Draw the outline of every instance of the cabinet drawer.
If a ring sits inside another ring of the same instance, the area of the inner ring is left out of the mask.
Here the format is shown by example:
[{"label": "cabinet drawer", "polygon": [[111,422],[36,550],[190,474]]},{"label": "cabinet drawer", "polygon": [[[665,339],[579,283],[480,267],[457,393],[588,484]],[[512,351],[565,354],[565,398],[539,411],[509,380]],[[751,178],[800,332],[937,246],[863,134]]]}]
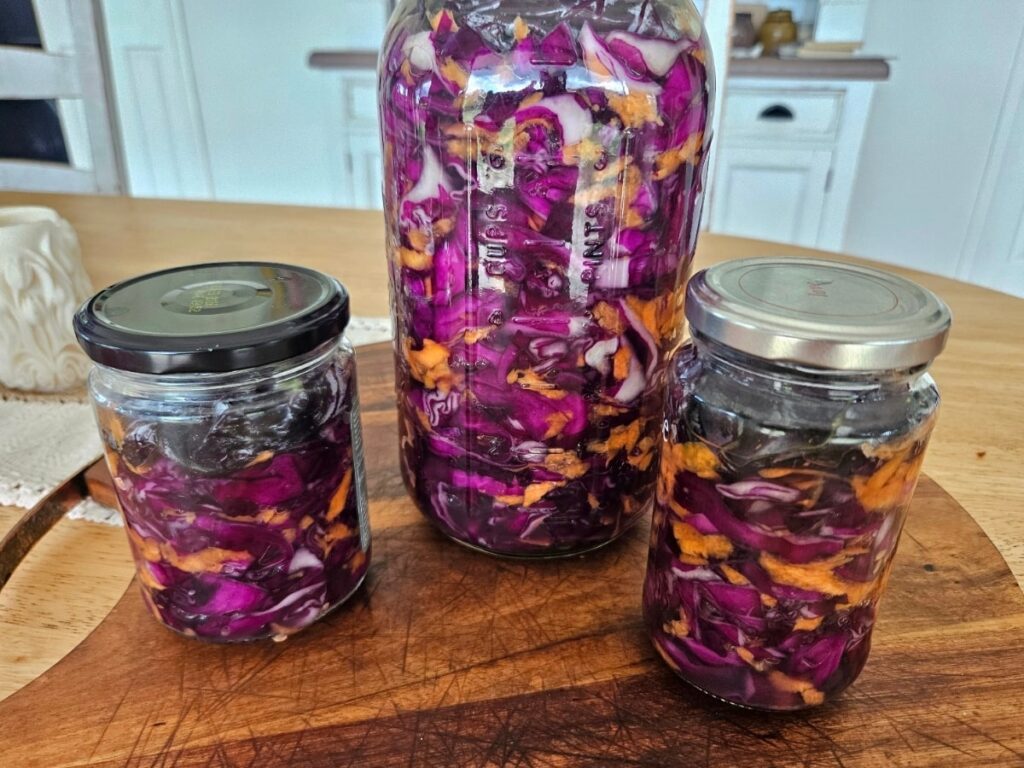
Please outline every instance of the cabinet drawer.
[{"label": "cabinet drawer", "polygon": [[818,91],[777,89],[745,89],[739,87],[730,89],[727,94],[723,122],[723,130],[726,136],[773,141],[832,141],[837,135],[842,113],[844,92],[839,90],[822,90]]}]

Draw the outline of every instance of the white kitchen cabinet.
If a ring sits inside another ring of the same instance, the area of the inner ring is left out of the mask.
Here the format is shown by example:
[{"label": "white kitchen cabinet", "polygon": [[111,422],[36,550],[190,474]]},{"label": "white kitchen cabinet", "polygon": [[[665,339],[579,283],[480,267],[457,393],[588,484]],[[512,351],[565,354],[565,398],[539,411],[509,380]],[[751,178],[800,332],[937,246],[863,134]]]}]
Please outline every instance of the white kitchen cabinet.
[{"label": "white kitchen cabinet", "polygon": [[310,69],[306,60],[313,49],[378,48],[383,36],[388,0],[305,0],[300,5],[267,0],[102,0],[110,64],[131,195],[351,207],[379,207],[379,164],[374,70],[327,75]]},{"label": "white kitchen cabinet", "polygon": [[730,78],[725,103],[718,159],[711,191],[709,222],[713,232],[795,244],[837,251],[842,249],[851,198],[875,84],[870,81],[794,80],[779,78]]},{"label": "white kitchen cabinet", "polygon": [[817,245],[833,153],[827,150],[772,149],[768,148],[724,148],[719,156],[711,210],[711,230],[741,236],[790,243],[811,247]]}]

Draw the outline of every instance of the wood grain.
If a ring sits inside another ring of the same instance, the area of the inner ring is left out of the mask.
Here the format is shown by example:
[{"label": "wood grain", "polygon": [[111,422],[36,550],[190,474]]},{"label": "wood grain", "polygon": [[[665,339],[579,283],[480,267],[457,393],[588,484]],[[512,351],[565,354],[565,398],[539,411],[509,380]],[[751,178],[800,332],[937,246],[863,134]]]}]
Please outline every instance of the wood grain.
[{"label": "wood grain", "polygon": [[645,529],[600,552],[571,560],[537,563],[496,560],[447,542],[411,507],[399,477],[390,352],[383,346],[359,351],[375,559],[366,585],[349,604],[313,628],[281,644],[209,646],[175,636],[153,621],[133,588],[86,641],[43,677],[0,704],[0,755],[17,768],[87,766],[292,766],[672,766],[1024,766],[1024,643],[1024,598],[996,550],[962,509],[932,481],[923,481],[898,558],[867,671],[848,693],[823,709],[802,715],[766,716],[726,707],[690,690],[656,660],[642,628],[639,598],[646,554]]},{"label": "wood grain", "polygon": [[[382,219],[379,213],[271,206],[12,193],[0,193],[0,205],[43,205],[57,208],[78,231],[88,271],[97,287],[146,271],[203,260],[242,258],[294,261],[335,274],[352,289],[355,314],[387,315],[388,307]],[[943,392],[944,406],[925,469],[973,515],[1004,556],[1019,580],[1024,583],[1024,475],[1024,336],[1024,301],[948,279],[885,267],[916,279],[939,293],[955,310],[955,329],[949,348],[934,369]],[[0,700],[47,670],[91,631],[105,611],[119,599],[132,570],[122,531],[79,521],[62,520],[0,596]],[[829,255],[794,247],[704,234],[698,253],[697,268],[722,260],[757,255]],[[0,533],[20,512],[0,510]]]},{"label": "wood grain", "polygon": [[[88,272],[97,288],[146,271],[202,261],[234,259],[281,260],[309,266],[335,275],[349,286],[355,315],[385,316],[389,313],[383,217],[377,212],[279,206],[0,192],[0,205],[44,205],[58,209],[78,231]],[[1024,332],[1024,300],[933,275],[882,265],[887,270],[915,279],[944,298],[954,311],[955,325],[949,348],[933,369],[944,396],[944,406],[925,469],[971,513],[1004,554],[1021,584],[1024,580],[1024,472]],[[759,255],[796,255],[860,260],[782,244],[702,234],[695,269],[722,261]]]},{"label": "wood grain", "polygon": [[81,502],[86,493],[84,478],[76,477],[66,482],[51,495],[43,500],[11,525],[6,534],[0,537],[0,591],[4,588],[17,567],[24,559],[32,548],[77,504]]}]

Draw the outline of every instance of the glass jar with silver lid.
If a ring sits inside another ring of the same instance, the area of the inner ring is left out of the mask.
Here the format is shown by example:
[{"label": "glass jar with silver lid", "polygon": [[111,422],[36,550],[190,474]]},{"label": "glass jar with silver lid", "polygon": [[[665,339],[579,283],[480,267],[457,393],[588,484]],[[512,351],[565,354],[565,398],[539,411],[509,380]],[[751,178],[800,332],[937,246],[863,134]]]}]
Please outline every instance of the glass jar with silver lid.
[{"label": "glass jar with silver lid", "polygon": [[877,270],[818,260],[752,259],[718,265],[695,276],[688,288],[686,312],[694,338],[679,350],[670,368],[661,462],[644,599],[645,619],[657,651],[681,677],[706,692],[741,706],[789,711],[819,704],[851,685],[866,663],[878,602],[884,589],[939,406],[939,393],[927,369],[944,347],[952,321],[948,307],[932,293],[912,282]]}]

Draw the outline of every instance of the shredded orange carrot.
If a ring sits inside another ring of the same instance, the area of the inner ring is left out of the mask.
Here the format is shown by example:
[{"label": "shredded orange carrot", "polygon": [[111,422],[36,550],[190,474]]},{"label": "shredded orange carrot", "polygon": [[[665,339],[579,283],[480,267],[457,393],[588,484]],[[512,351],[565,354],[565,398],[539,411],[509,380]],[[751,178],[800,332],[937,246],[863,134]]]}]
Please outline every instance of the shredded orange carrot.
[{"label": "shredded orange carrot", "polygon": [[346,473],[331,499],[326,517],[327,522],[333,522],[342,512],[347,502],[353,479],[353,469],[350,467]]},{"label": "shredded orange carrot", "polygon": [[672,636],[679,638],[686,638],[690,633],[690,626],[686,617],[681,614],[679,618],[671,622],[668,622],[663,625],[663,631]]},{"label": "shredded orange carrot", "polygon": [[520,101],[520,108],[526,108],[534,106],[542,101],[545,95],[543,91],[536,91]]},{"label": "shredded orange carrot", "polygon": [[604,155],[606,151],[602,145],[591,139],[585,138],[577,143],[563,147],[562,152],[562,159],[564,164],[569,165],[579,165],[581,162],[591,164],[598,162]]},{"label": "shredded orange carrot", "polygon": [[690,516],[691,512],[673,498],[669,500],[668,506],[679,519],[684,519]]},{"label": "shredded orange carrot", "polygon": [[629,347],[623,344],[618,349],[613,357],[613,374],[616,380],[622,381],[628,377],[629,373],[632,354]]},{"label": "shredded orange carrot", "polygon": [[877,512],[895,508],[909,501],[919,476],[925,453],[921,453],[911,459],[901,453],[888,460],[869,477],[857,477],[851,482],[859,501],[866,510]]},{"label": "shredded orange carrot", "polygon": [[655,162],[654,178],[660,181],[675,173],[683,164],[696,162],[699,153],[703,147],[703,133],[695,133],[688,137],[684,143],[679,147],[666,150]]},{"label": "shredded orange carrot", "polygon": [[463,337],[466,344],[473,345],[488,337],[495,329],[492,325],[487,327],[471,329],[464,332]]},{"label": "shredded orange carrot", "polygon": [[594,318],[602,328],[616,335],[622,335],[625,331],[626,325],[619,310],[606,302],[599,302],[594,306],[592,311]]},{"label": "shredded orange carrot", "polygon": [[424,271],[430,269],[433,265],[433,255],[427,252],[401,247],[398,250],[398,259],[400,264],[407,268],[418,271]]},{"label": "shredded orange carrot", "polygon": [[814,688],[813,684],[808,681],[789,676],[777,670],[772,670],[769,674],[769,681],[778,690],[789,693],[798,693],[808,705],[821,704],[824,700],[824,694]]},{"label": "shredded orange carrot", "polygon": [[739,586],[745,586],[750,584],[749,580],[744,575],[734,568],[726,564],[723,564],[718,567],[720,572],[731,584]]},{"label": "shredded orange carrot", "polygon": [[560,411],[549,414],[545,419],[546,423],[550,426],[545,434],[543,439],[550,439],[558,435],[572,420],[572,413]]},{"label": "shredded orange carrot", "polygon": [[318,537],[318,542],[323,550],[325,558],[329,555],[335,545],[339,542],[347,540],[353,537],[354,533],[345,523],[339,522],[329,528],[322,536]]},{"label": "shredded orange carrot", "polygon": [[793,631],[813,631],[819,628],[823,621],[823,617],[819,616],[810,618],[804,617],[800,617],[794,624]]},{"label": "shredded orange carrot", "polygon": [[683,444],[672,444],[670,449],[667,453],[668,459],[665,463],[669,469],[673,469],[677,472],[688,471],[704,479],[715,480],[720,479],[717,471],[719,466],[717,458],[712,450],[702,443],[691,442]]},{"label": "shredded orange carrot", "polygon": [[620,451],[630,452],[639,442],[641,434],[641,421],[637,420],[627,425],[613,427],[609,438],[605,441],[595,441],[590,443],[587,449],[593,452],[606,454],[609,461]]},{"label": "shredded orange carrot", "polygon": [[349,569],[353,572],[357,571],[365,565],[366,561],[366,553],[360,548],[350,559],[348,565]]},{"label": "shredded orange carrot", "polygon": [[642,128],[649,123],[661,125],[662,120],[658,110],[657,99],[651,94],[640,92],[633,92],[625,95],[609,93],[608,98],[609,105],[622,121],[624,126],[628,128]]},{"label": "shredded orange carrot", "polygon": [[433,16],[430,21],[432,27],[435,32],[440,28],[442,21],[447,20],[450,26],[451,31],[458,31],[459,27],[451,13],[446,9],[442,9]]},{"label": "shredded orange carrot", "polygon": [[466,88],[469,82],[469,74],[456,62],[452,59],[446,58],[440,66],[439,71],[442,76],[462,88]]},{"label": "shredded orange carrot", "polygon": [[556,472],[569,479],[576,479],[583,476],[587,470],[587,464],[581,460],[575,453],[566,451],[554,451],[545,456],[544,465],[548,470]]},{"label": "shredded orange carrot", "polygon": [[618,404],[605,404],[599,403],[591,406],[590,411],[593,416],[604,417],[614,417],[621,416],[628,408]]},{"label": "shredded orange carrot", "polygon": [[137,571],[138,577],[140,581],[146,588],[158,591],[166,589],[166,587],[157,581],[147,564],[141,564]]},{"label": "shredded orange carrot", "polygon": [[683,294],[680,290],[655,299],[645,301],[633,296],[627,297],[627,303],[631,310],[638,315],[644,326],[659,345],[676,337],[681,326],[683,310]]},{"label": "shredded orange carrot", "polygon": [[445,346],[430,339],[424,339],[422,350],[413,350],[411,341],[407,339],[405,343],[405,355],[409,365],[411,375],[429,389],[437,389],[444,393],[448,392],[455,377],[448,364],[450,352]]},{"label": "shredded orange carrot", "polygon": [[560,389],[554,384],[546,380],[532,369],[513,369],[507,376],[507,383],[517,385],[524,389],[536,392],[552,400],[561,400],[566,398],[568,393]]},{"label": "shredded orange carrot", "polygon": [[521,42],[529,36],[529,28],[526,22],[522,18],[521,16],[517,16],[513,25],[513,30],[515,38],[518,42]]},{"label": "shredded orange carrot", "polygon": [[274,452],[267,450],[260,453],[245,465],[248,468],[267,462],[274,458]]},{"label": "shredded orange carrot", "polygon": [[170,544],[143,537],[128,527],[128,535],[136,550],[143,559],[155,563],[162,562],[188,573],[220,573],[228,563],[252,563],[252,555],[244,551],[236,551],[213,547],[206,548],[195,553],[181,554]]},{"label": "shredded orange carrot", "polygon": [[650,466],[653,461],[656,444],[655,440],[650,437],[644,437],[631,452],[627,459],[630,464],[641,471],[646,471]]},{"label": "shredded orange carrot", "polygon": [[400,73],[405,83],[411,86],[414,82],[414,79],[411,62],[409,59],[405,59],[400,68]]},{"label": "shredded orange carrot", "polygon": [[586,68],[596,75],[603,77],[610,77],[612,73],[598,58],[592,51],[584,50],[584,63]]},{"label": "shredded orange carrot", "polygon": [[275,508],[267,508],[262,510],[255,516],[255,520],[262,524],[275,527],[283,525],[289,521],[291,517],[290,513],[286,510],[279,510]]},{"label": "shredded orange carrot", "polygon": [[833,571],[850,560],[850,554],[840,553],[826,560],[800,564],[788,563],[768,553],[761,553],[759,561],[771,579],[777,583],[811,591],[815,591],[831,597],[845,596],[845,603],[857,605],[876,595],[880,589],[879,580],[867,582],[850,582],[837,577]]},{"label": "shredded orange carrot", "polygon": [[763,660],[757,660],[754,656],[752,651],[745,647],[737,646],[734,649],[735,653],[747,664],[759,672],[764,672],[769,668],[769,664]]},{"label": "shredded orange carrot", "polygon": [[672,529],[680,550],[683,554],[699,558],[706,562],[711,559],[724,559],[730,556],[733,551],[732,543],[725,537],[720,535],[704,535],[691,526],[675,519],[672,523]]},{"label": "shredded orange carrot", "polygon": [[566,482],[557,482],[552,481],[532,484],[526,487],[523,497],[523,505],[527,507],[533,506],[545,496],[552,491],[565,486]]},{"label": "shredded orange carrot", "polygon": [[113,410],[104,408],[99,410],[99,419],[101,429],[107,433],[113,442],[115,446],[119,448],[123,443],[125,432],[124,426],[118,414]]}]

